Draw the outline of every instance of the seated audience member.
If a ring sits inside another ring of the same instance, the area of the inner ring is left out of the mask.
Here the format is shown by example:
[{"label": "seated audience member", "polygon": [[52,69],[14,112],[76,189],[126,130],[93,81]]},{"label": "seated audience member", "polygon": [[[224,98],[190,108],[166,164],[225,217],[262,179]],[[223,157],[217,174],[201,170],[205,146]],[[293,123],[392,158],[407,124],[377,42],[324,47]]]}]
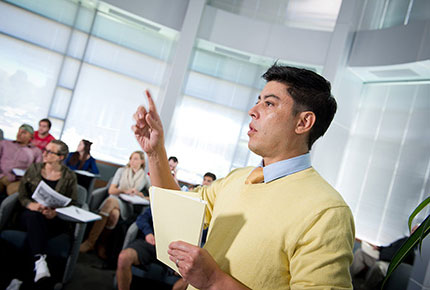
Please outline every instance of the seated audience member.
[{"label": "seated audience member", "polygon": [[[95,222],[90,232],[87,240],[83,242],[80,248],[80,252],[87,252],[94,249],[95,244],[102,232],[104,232],[104,240],[106,240],[110,233],[115,228],[120,217],[123,220],[127,220],[133,213],[133,205],[119,198],[119,194],[123,193],[131,195],[137,195],[143,197],[145,197],[142,191],[146,190],[150,187],[150,183],[149,179],[144,171],[145,167],[145,162],[144,153],[141,151],[136,151],[131,154],[129,161],[126,167],[119,168],[116,172],[114,176],[108,191],[109,195],[103,202],[99,209],[99,213],[102,217],[102,219]],[[99,243],[98,254],[101,258],[106,258],[106,252],[104,243]]]},{"label": "seated audience member", "polygon": [[36,146],[43,151],[49,142],[56,139],[49,133],[52,124],[50,120],[46,118],[39,121],[39,126],[38,130],[34,132],[33,140],[30,142]]},{"label": "seated audience member", "polygon": [[90,155],[90,151],[92,142],[82,139],[79,144],[76,152],[70,153],[65,161],[65,163],[70,169],[75,170],[80,170],[87,171],[94,174],[98,174],[99,172],[96,164],[96,160]]},{"label": "seated audience member", "polygon": [[[408,238],[407,236],[403,238],[399,239],[387,246],[377,247],[379,246],[371,245],[378,258],[373,257],[361,249],[358,249],[354,254],[353,262],[350,268],[351,275],[354,287],[354,289],[365,290],[379,289],[382,282],[385,277],[390,263],[394,255]],[[414,252],[411,252],[403,262],[412,265],[414,260]],[[412,228],[412,233],[418,228],[418,224]],[[364,276],[364,280],[360,279],[360,276]]]},{"label": "seated audience member", "polygon": [[42,180],[49,186],[59,193],[72,199],[71,204],[76,204],[77,196],[77,182],[76,175],[70,169],[63,165],[63,162],[68,153],[68,146],[63,142],[59,140],[53,140],[47,145],[43,155],[43,162],[34,164],[29,167],[22,179],[19,189],[19,201],[22,206],[19,220],[20,220],[23,230],[27,231],[27,238],[31,254],[34,258],[35,264],[35,274],[34,281],[36,282],[42,278],[51,276],[46,260],[46,251],[48,239],[57,235],[64,233],[72,233],[72,224],[58,218],[55,209],[46,207],[32,199],[32,195],[38,185]]},{"label": "seated audience member", "polygon": [[118,289],[120,290],[129,289],[132,281],[132,273],[131,269],[132,265],[141,265],[145,267],[152,263],[158,263],[164,267],[168,267],[157,261],[155,247],[155,241],[151,209],[147,208],[144,213],[143,213],[137,217],[136,224],[139,229],[138,237],[128,245],[126,249],[122,250],[118,258],[118,261],[116,275],[118,283]]},{"label": "seated audience member", "polygon": [[216,180],[216,175],[210,172],[209,172],[205,173],[205,174],[203,178],[203,182],[202,185],[205,186],[205,185],[208,186],[212,184],[212,182]]},{"label": "seated audience member", "polygon": [[174,178],[175,182],[178,184],[179,184],[176,176],[177,172],[178,159],[174,156],[172,156],[168,158],[168,161],[171,173]]},{"label": "seated audience member", "polygon": [[32,137],[34,132],[32,127],[27,124],[21,125],[17,134],[16,141],[12,141],[4,140],[0,141],[0,202],[8,195],[10,195],[18,191],[19,185],[18,177],[12,172],[12,168],[27,169],[32,163],[41,162],[42,160],[42,151],[30,143]]}]

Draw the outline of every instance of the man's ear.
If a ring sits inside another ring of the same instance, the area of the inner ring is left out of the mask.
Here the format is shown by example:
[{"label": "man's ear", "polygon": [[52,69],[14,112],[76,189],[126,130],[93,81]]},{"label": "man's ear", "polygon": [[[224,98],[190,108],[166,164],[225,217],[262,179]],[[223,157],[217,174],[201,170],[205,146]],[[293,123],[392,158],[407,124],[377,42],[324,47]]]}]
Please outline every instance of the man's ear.
[{"label": "man's ear", "polygon": [[298,114],[298,118],[297,123],[295,130],[296,134],[300,135],[309,132],[315,123],[316,119],[314,112],[310,111],[305,111]]}]

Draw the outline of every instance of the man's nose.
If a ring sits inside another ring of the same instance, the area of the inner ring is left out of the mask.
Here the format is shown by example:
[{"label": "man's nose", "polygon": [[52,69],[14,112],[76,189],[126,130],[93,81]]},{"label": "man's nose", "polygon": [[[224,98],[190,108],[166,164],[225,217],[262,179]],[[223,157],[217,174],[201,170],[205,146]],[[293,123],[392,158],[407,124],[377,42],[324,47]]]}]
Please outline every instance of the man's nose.
[{"label": "man's nose", "polygon": [[258,114],[259,116],[257,108],[258,104],[254,105],[248,112],[248,115],[252,117],[253,118],[258,118]]}]

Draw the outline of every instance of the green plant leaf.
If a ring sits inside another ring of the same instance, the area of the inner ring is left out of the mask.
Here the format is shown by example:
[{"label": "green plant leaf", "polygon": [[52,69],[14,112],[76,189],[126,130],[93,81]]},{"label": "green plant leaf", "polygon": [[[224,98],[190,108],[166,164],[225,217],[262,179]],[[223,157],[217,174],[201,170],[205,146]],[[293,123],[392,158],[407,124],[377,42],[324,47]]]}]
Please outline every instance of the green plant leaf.
[{"label": "green plant leaf", "polygon": [[409,231],[410,233],[411,231],[411,227],[413,219],[414,219],[419,212],[430,203],[430,196],[425,199],[425,200],[421,202],[411,214],[408,221]]},{"label": "green plant leaf", "polygon": [[415,246],[430,233],[430,223],[427,221],[430,220],[430,215],[428,215],[424,221],[411,235],[405,242],[401,247],[395,254],[389,265],[388,269],[387,274],[383,282],[382,289],[383,289],[386,282],[390,276],[411,251],[413,251]]},{"label": "green plant leaf", "polygon": [[[425,237],[424,235],[425,233],[425,231],[422,231],[419,241],[419,252],[421,256],[422,242]],[[424,228],[425,229],[429,227],[430,225],[430,219],[426,219],[422,224],[423,224]]]}]

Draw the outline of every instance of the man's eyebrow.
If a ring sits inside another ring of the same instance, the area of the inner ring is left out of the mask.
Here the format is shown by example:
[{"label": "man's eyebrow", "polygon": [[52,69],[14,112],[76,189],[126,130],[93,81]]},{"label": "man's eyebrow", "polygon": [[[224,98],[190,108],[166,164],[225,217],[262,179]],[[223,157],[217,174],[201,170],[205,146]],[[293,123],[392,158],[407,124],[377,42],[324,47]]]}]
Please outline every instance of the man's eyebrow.
[{"label": "man's eyebrow", "polygon": [[[265,95],[264,98],[265,99],[272,97],[278,99],[279,100],[281,99],[277,96],[273,94],[268,94],[270,95]],[[259,95],[258,98],[258,100],[261,100],[261,95]]]}]

